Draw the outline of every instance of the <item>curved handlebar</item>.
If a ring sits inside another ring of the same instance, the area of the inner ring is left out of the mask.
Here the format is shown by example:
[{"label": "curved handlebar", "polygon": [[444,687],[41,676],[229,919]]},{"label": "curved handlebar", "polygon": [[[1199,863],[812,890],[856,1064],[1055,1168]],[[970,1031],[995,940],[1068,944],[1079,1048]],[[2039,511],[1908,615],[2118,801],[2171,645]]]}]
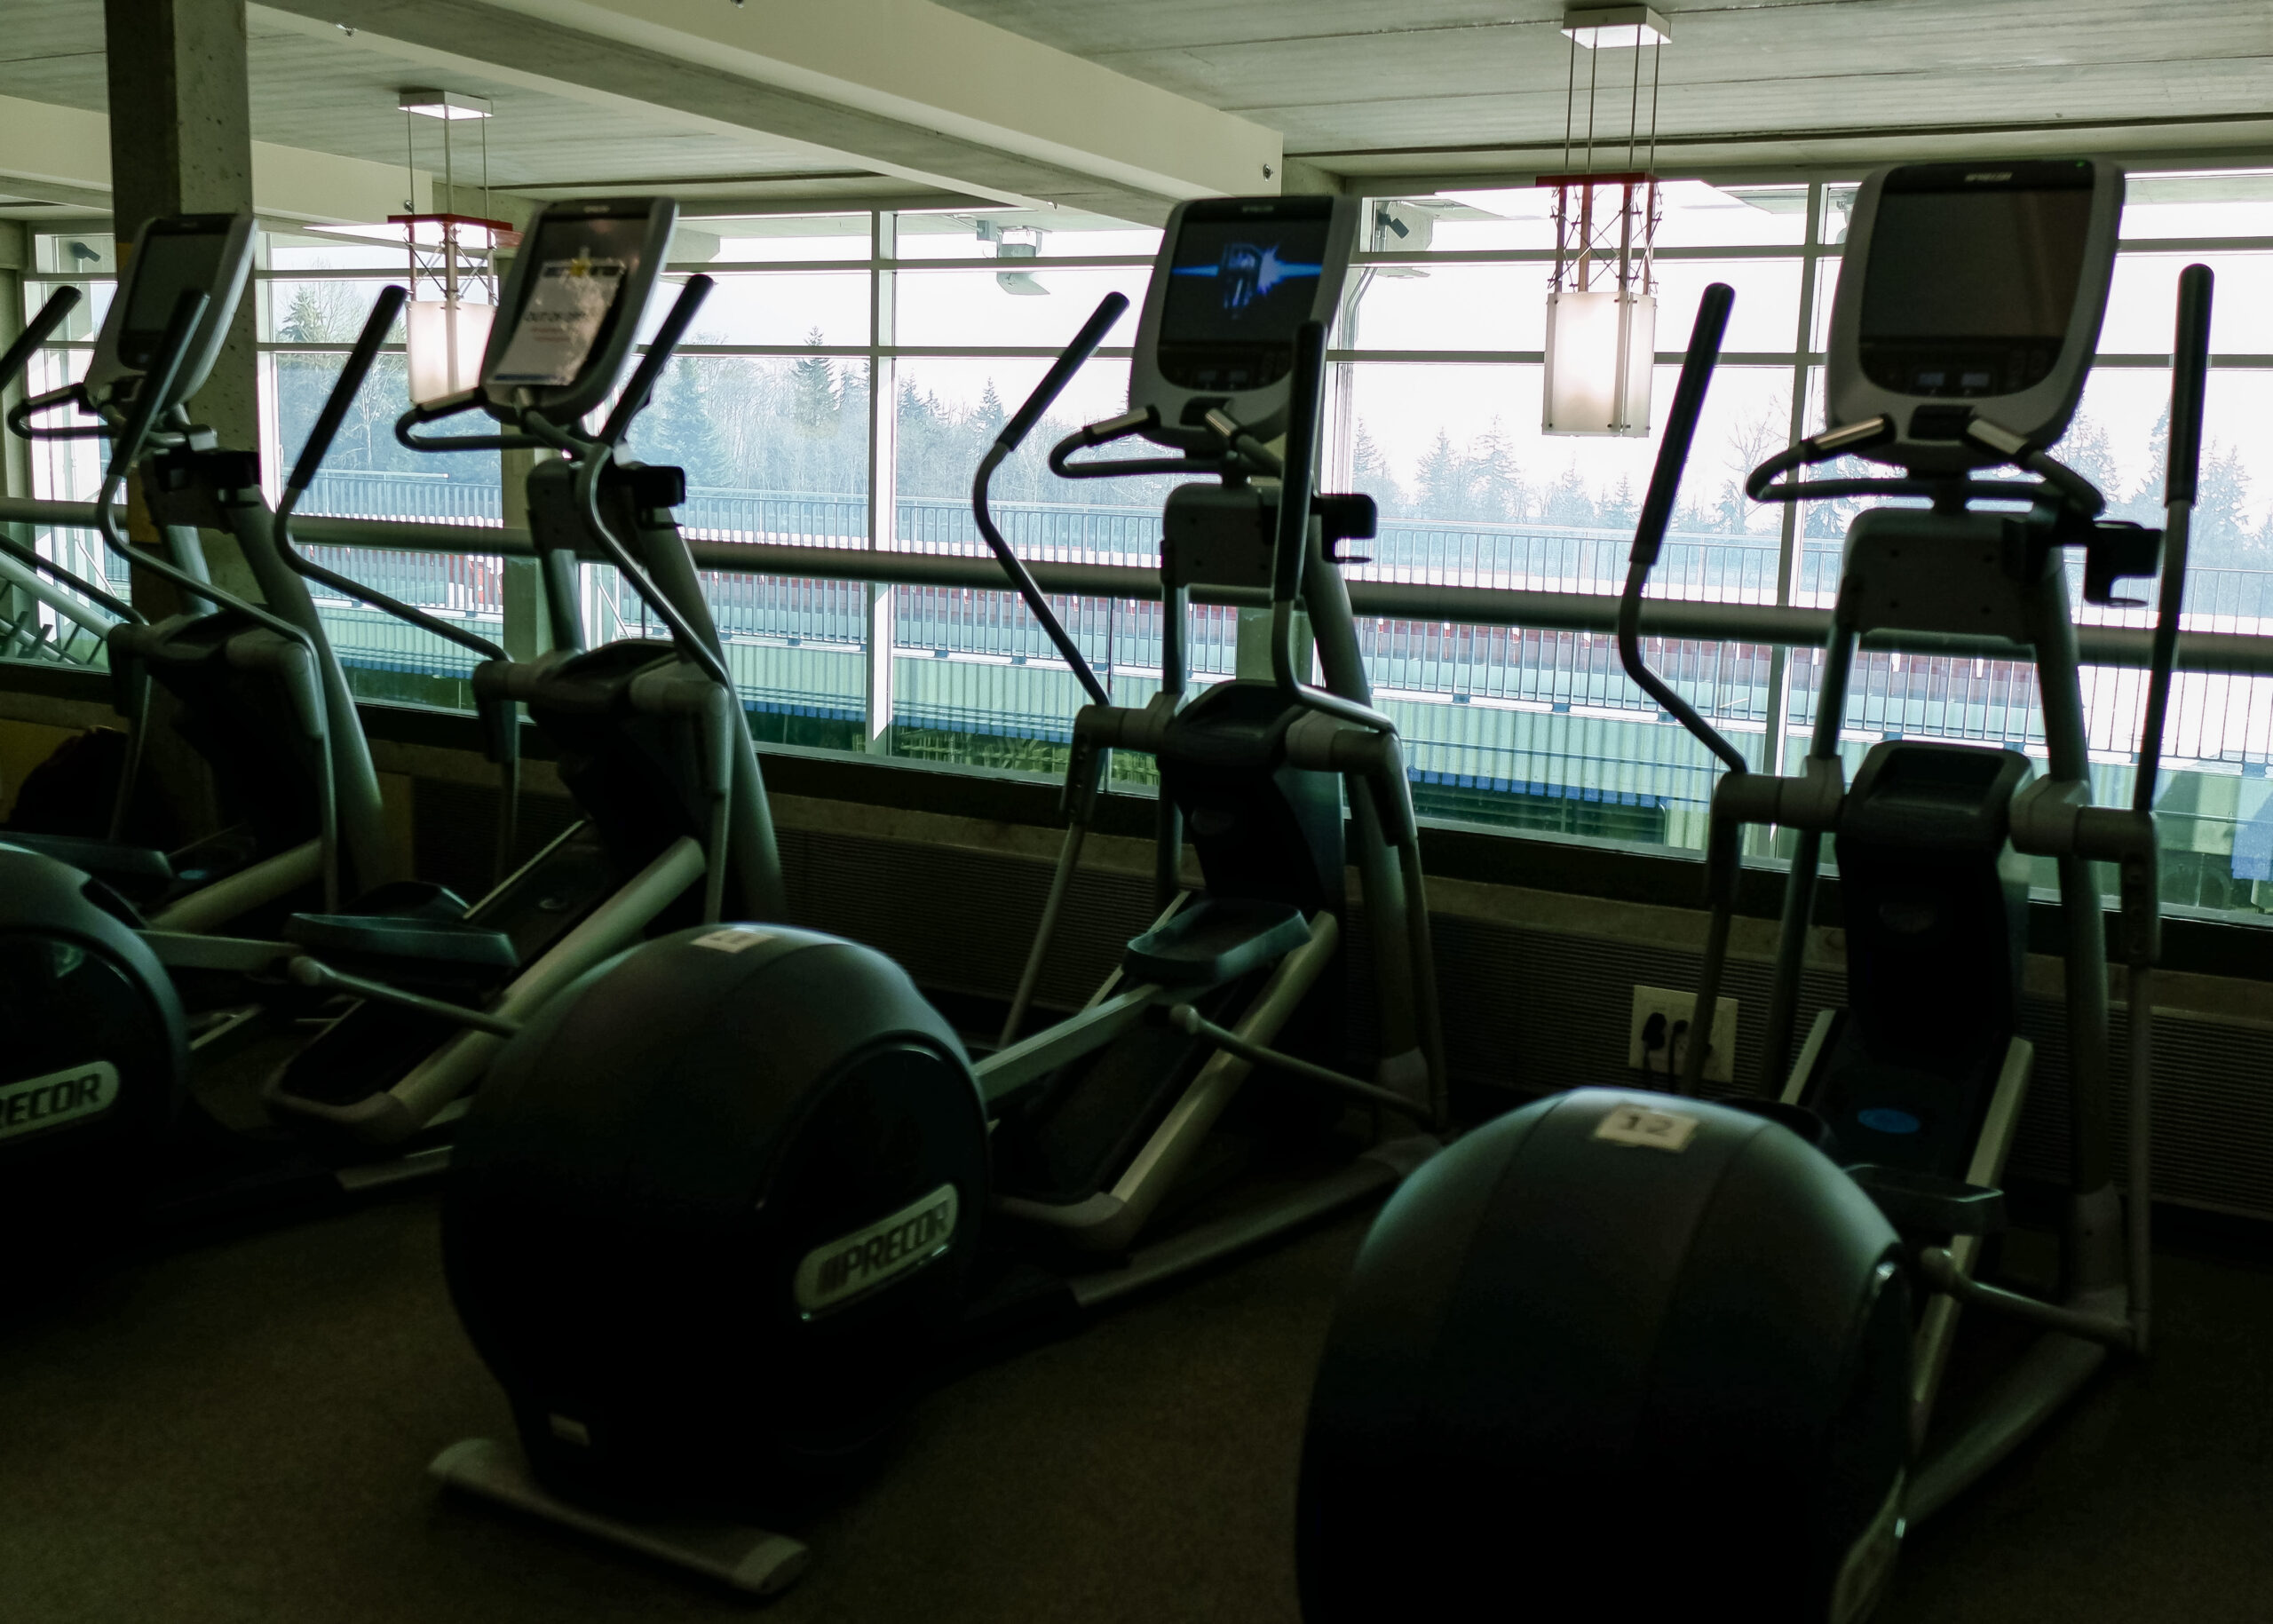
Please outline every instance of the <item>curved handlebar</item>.
[{"label": "curved handlebar", "polygon": [[81,302],[83,296],[78,288],[66,285],[56,290],[0,357],[0,384],[4,384],[26,368],[33,355],[43,346],[68,313]]},{"label": "curved handlebar", "polygon": [[1621,661],[1630,678],[1737,774],[1750,769],[1740,751],[1647,666],[1640,646],[1639,619],[1643,587],[1659,553],[1710,382],[1717,363],[1734,296],[1729,286],[1714,282],[1704,291],[1630,552],[1628,575],[1620,599],[1616,634]]},{"label": "curved handlebar", "polygon": [[1130,303],[1125,295],[1114,290],[1106,294],[1086,322],[997,437],[997,443],[1013,452],[1041,419],[1081,365],[1085,364]]},{"label": "curved handlebar", "polygon": [[479,435],[427,437],[414,432],[421,425],[490,407],[487,393],[479,385],[424,403],[414,403],[397,421],[394,432],[398,442],[407,448],[425,452],[544,448],[553,442],[527,435]]},{"label": "curved handlebar", "polygon": [[[1014,586],[1095,704],[1110,704],[1109,693],[1051,607],[1034,577],[992,520],[989,489],[994,472],[1018,448],[1128,306],[1128,298],[1116,291],[1108,293],[991,445],[974,476],[972,504],[976,527]],[[1118,437],[1150,421],[1150,413],[1133,414],[1084,429],[1051,452],[1052,471],[1062,472],[1058,458],[1067,449],[1100,441],[1081,438],[1094,429]]]},{"label": "curved handlebar", "polygon": [[2133,797],[2134,811],[2151,814],[2166,723],[2169,694],[2183,599],[2191,513],[2197,492],[2214,277],[2208,267],[2198,263],[2182,272],[2174,335],[2168,461],[2166,473],[2165,541],[2157,619],[2151,638],[2149,678]]},{"label": "curved handlebar", "polygon": [[1294,606],[1301,596],[1315,481],[1315,456],[1322,391],[1326,330],[1323,324],[1311,320],[1298,326],[1293,340],[1293,363],[1289,386],[1287,430],[1281,466],[1271,571],[1272,592],[1271,653],[1274,679],[1282,693],[1295,694],[1302,685],[1295,666]]},{"label": "curved handlebar", "polygon": [[1724,283],[1711,283],[1702,296],[1639,519],[1628,561],[1652,567],[1661,550],[1709,383],[1718,360],[1734,298],[1733,289]]},{"label": "curved handlebar", "polygon": [[294,466],[284,492],[284,507],[296,505],[298,495],[311,485],[381,345],[409,297],[406,289],[392,283],[380,290],[370,313]]},{"label": "curved handlebar", "polygon": [[2214,276],[2207,266],[2196,263],[2182,272],[2174,338],[2172,407],[2167,451],[2166,500],[2195,501],[2202,433]]},{"label": "curved handlebar", "polygon": [[382,289],[295,465],[274,514],[273,532],[282,560],[296,573],[489,660],[503,660],[508,656],[499,645],[314,562],[300,552],[290,528],[298,503],[319,473],[323,458],[366,378],[388,331],[392,329],[409,295],[401,286],[391,284]]},{"label": "curved handlebar", "polygon": [[599,443],[612,448],[622,444],[637,415],[649,404],[654,386],[716,282],[707,274],[698,273],[689,278],[650,345],[598,436]]},{"label": "curved handlebar", "polygon": [[[104,479],[106,487],[122,483],[139,456],[166,405],[185,361],[187,345],[210,300],[206,292],[186,289],[178,298],[162,342],[158,364],[145,370],[131,411],[117,436]],[[99,502],[99,508],[107,511],[107,502]]]}]

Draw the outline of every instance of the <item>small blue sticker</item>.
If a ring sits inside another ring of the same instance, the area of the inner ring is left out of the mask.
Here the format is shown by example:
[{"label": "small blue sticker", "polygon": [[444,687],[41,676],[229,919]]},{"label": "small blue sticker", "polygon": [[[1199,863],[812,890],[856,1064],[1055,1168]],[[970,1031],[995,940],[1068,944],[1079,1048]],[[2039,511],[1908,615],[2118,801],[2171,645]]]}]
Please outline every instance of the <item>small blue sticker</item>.
[{"label": "small blue sticker", "polygon": [[1909,1135],[1918,1133],[1922,1126],[1921,1120],[1912,1113],[1891,1107],[1881,1106],[1867,1108],[1857,1113],[1857,1119],[1863,1126],[1878,1132],[1892,1135]]}]

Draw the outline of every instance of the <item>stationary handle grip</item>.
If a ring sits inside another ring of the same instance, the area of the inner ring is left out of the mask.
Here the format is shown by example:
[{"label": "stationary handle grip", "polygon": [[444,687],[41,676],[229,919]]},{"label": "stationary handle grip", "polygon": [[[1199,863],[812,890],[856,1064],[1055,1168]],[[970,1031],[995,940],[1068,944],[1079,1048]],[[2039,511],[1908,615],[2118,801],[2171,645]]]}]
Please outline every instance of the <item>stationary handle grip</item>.
[{"label": "stationary handle grip", "polygon": [[1006,424],[994,442],[1007,451],[1015,450],[1041,419],[1079,368],[1089,360],[1130,302],[1124,294],[1109,292],[1016,414]]},{"label": "stationary handle grip", "polygon": [[0,356],[0,384],[12,378],[26,368],[36,352],[46,344],[51,336],[83,297],[79,288],[66,285],[58,289]]},{"label": "stationary handle grip", "polygon": [[1716,368],[1734,296],[1729,285],[1716,282],[1707,287],[1700,302],[1629,555],[1629,563],[1646,567],[1654,566],[1667,529],[1712,374]]},{"label": "stationary handle grip", "polygon": [[1287,435],[1283,456],[1273,562],[1272,591],[1274,605],[1292,605],[1301,594],[1315,479],[1315,455],[1322,394],[1327,329],[1322,323],[1311,320],[1300,325],[1294,337]]},{"label": "stationary handle grip", "polygon": [[312,484],[388,332],[392,329],[409,297],[403,287],[391,284],[383,288],[293,469],[287,487],[295,494],[305,491]]},{"label": "stationary handle grip", "polygon": [[2208,266],[2197,263],[2181,273],[2174,353],[2174,373],[2165,501],[2182,500],[2191,504],[2197,493],[2208,360],[2213,275]]},{"label": "stationary handle grip", "polygon": [[638,414],[646,407],[664,367],[669,363],[716,282],[705,273],[690,276],[649,345],[602,431],[600,442],[611,447],[621,446]]}]

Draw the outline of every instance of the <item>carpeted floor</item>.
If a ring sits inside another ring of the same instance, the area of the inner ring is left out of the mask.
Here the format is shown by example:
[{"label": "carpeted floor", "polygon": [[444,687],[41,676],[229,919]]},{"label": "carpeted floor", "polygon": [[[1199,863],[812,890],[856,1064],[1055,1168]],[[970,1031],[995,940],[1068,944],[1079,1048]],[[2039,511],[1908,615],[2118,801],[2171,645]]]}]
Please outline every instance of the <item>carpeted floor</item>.
[{"label": "carpeted floor", "polygon": [[[0,1619],[14,1624],[71,1621],[560,1624],[750,1616],[750,1608],[672,1576],[440,1494],[422,1470],[441,1445],[506,1427],[502,1402],[461,1337],[438,1278],[433,1200],[422,1192],[323,1221],[144,1262],[0,1329]],[[789,1620],[1235,1620],[1256,1624],[1295,1616],[1288,1556],[1293,1476],[1309,1375],[1337,1286],[1363,1228],[1356,1218],[973,1376],[927,1404],[899,1460],[871,1493],[810,1529],[815,1565],[764,1617]],[[2151,1374],[2118,1373],[2051,1434],[1913,1541],[1886,1621],[2261,1621],[2273,1613],[2273,1271],[2174,1256],[2162,1271],[2164,1346]],[[1521,1561],[1510,1563],[1511,1604],[1524,1584]]]}]

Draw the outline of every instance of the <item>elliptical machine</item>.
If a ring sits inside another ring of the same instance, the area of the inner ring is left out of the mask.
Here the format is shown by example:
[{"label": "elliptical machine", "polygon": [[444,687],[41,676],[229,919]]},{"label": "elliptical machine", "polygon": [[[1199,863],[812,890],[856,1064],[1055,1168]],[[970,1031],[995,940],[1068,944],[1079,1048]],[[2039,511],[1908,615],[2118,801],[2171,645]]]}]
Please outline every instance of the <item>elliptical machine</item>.
[{"label": "elliptical machine", "polygon": [[[191,424],[183,407],[209,375],[250,274],[254,225],[249,214],[161,217],[142,226],[83,380],[19,402],[8,425],[27,440],[109,439],[112,442],[96,504],[96,527],[109,551],[178,592],[185,612],[154,624],[131,605],[11,537],[0,536],[0,550],[117,617],[107,640],[115,706],[127,725],[126,749],[107,828],[70,834],[5,831],[7,843],[59,859],[93,875],[169,930],[206,931],[320,883],[329,907],[391,879],[377,783],[346,682],[304,584],[288,565],[249,452],[219,447],[211,431]],[[165,688],[179,705],[177,729],[210,763],[226,828],[178,852],[159,852],[126,837],[149,732],[154,686]],[[200,527],[234,539],[266,602],[256,606],[213,586],[199,540]],[[0,360],[0,377],[21,371],[80,299],[77,289],[59,289]],[[145,503],[165,550],[129,547],[115,509],[129,478],[139,472]],[[56,424],[50,414],[66,407],[95,422]]]},{"label": "elliptical machine", "polygon": [[[722,646],[670,509],[685,496],[680,469],[638,464],[621,455],[630,428],[713,284],[707,276],[690,279],[597,432],[582,424],[623,379],[639,321],[661,278],[677,206],[668,197],[551,202],[534,217],[503,287],[477,388],[410,408],[397,424],[397,439],[415,451],[549,448],[527,480],[532,539],[538,555],[549,650],[524,661],[484,641],[471,681],[492,756],[509,767],[499,851],[510,850],[519,706],[554,746],[562,778],[583,815],[463,914],[463,920],[511,943],[457,1002],[478,1015],[362,992],[360,1003],[269,1078],[268,1107],[289,1118],[379,1145],[400,1142],[477,1085],[508,1033],[595,964],[653,932],[725,915],[778,920],[784,911],[779,860],[761,774]],[[612,564],[669,633],[669,640],[629,638],[588,647],[578,571],[581,563]],[[309,923],[303,936],[313,952],[358,955],[375,967],[422,946],[341,923]],[[402,606],[295,556],[297,566],[391,613]],[[478,412],[505,432],[436,435],[430,425]],[[375,313],[361,342],[375,348],[385,328]]]},{"label": "elliptical machine", "polygon": [[[179,590],[187,609],[157,622],[28,549],[8,542],[12,554],[120,615],[107,639],[119,709],[133,729],[109,838],[9,833],[0,843],[0,1010],[10,1034],[10,1077],[0,1084],[0,1189],[12,1221],[41,1223],[40,1276],[67,1269],[111,1243],[219,1214],[332,1197],[440,1166],[430,1155],[382,1163],[306,1151],[229,1101],[193,1095],[193,1083],[300,1016],[316,1016],[328,995],[277,972],[297,955],[294,946],[220,936],[216,929],[255,917],[270,928],[305,891],[336,915],[345,895],[370,912],[449,909],[455,899],[390,875],[376,780],[344,674],[259,485],[257,459],[189,421],[183,402],[209,371],[249,270],[252,224],[249,215],[157,218],[143,227],[83,381],[22,402],[10,425],[30,438],[107,436],[113,442],[96,505],[96,526],[111,551]],[[155,685],[170,690],[242,827],[172,854],[121,839]],[[208,579],[196,527],[222,529],[236,539],[267,600],[256,606]],[[297,477],[311,479],[377,344],[374,337],[338,381]],[[171,557],[126,543],[116,509],[125,480],[135,472]],[[51,299],[7,362],[13,367],[46,338],[76,297],[67,290]],[[51,424],[44,415],[64,405],[99,419],[96,426]]]},{"label": "elliptical machine", "polygon": [[[896,964],[860,945],[777,924],[700,925],[633,950],[588,976],[512,1040],[461,1127],[444,1218],[445,1264],[466,1330],[511,1399],[522,1447],[467,1439],[432,1462],[441,1480],[756,1593],[780,1589],[803,1565],[802,1544],[753,1526],[697,1541],[651,1518],[688,1507],[789,1509],[812,1477],[856,1476],[879,1456],[912,1394],[948,1362],[1195,1270],[1385,1191],[1437,1148],[1426,1133],[1387,1137],[1382,1119],[1440,1126],[1445,1090],[1416,828],[1395,725],[1373,707],[1334,547],[1374,529],[1369,500],[1313,493],[1325,329],[1348,262],[1355,206],[1344,200],[1272,197],[1185,203],[1171,217],[1140,323],[1129,413],[1065,440],[1051,462],[1073,478],[1168,471],[1216,477],[1170,499],[1161,575],[1166,629],[1162,693],[1144,708],[1117,707],[989,516],[987,485],[1127,306],[1111,295],[1003,430],[974,481],[978,526],[1093,701],[1079,713],[1067,786],[1068,836],[1002,1047],[978,1063]],[[1148,751],[1161,763],[1160,915],[1085,1010],[1026,1036],[1022,1020],[1114,749]],[[1269,590],[1273,654],[1268,670],[1188,692],[1183,626],[1193,586]],[[1370,1081],[1341,1072],[1345,789],[1374,942],[1384,1056]],[[1240,1136],[1319,1153],[1237,1205],[1205,1176]],[[1080,449],[1140,434],[1179,455],[1069,467]],[[1307,606],[1327,685],[1311,686],[1296,611]],[[1178,878],[1188,829],[1206,882],[1188,894]]]},{"label": "elliptical machine", "polygon": [[[2149,1349],[2152,978],[2159,922],[2153,796],[2168,701],[2198,456],[2212,278],[2198,265],[2181,278],[2163,529],[2104,520],[2103,495],[2047,453],[2069,425],[2092,360],[2111,275],[2124,183],[2103,161],[1903,165],[1873,174],[1857,198],[1830,335],[1829,428],[1762,464],[1746,483],[1754,500],[1922,497],[1928,505],[1868,509],[1850,525],[1811,746],[1800,776],[1760,772],[1641,661],[1637,619],[1733,296],[1716,285],[1704,299],[1633,550],[1619,629],[1628,672],[1730,767],[1716,786],[1707,860],[1711,919],[1693,1031],[1710,1032],[1730,934],[1742,828],[1765,822],[1796,830],[1759,1099],[1715,1105],[1699,1099],[1706,1044],[1688,1044],[1680,1097],[1582,1089],[1505,1115],[1441,1157],[1383,1210],[1346,1288],[1315,1388],[1302,1470],[1298,1559],[1308,1619],[1453,1615],[1512,1562],[1533,1596],[1549,1570],[1582,1587],[1587,1616],[1637,1620],[1740,1606],[1750,1618],[1860,1621],[1881,1599],[1906,1525],[1941,1508],[2056,1414],[2114,1350]],[[2054,857],[2063,901],[2072,1157],[2056,1301],[1986,1283],[1975,1274],[1984,1240],[2005,1223],[2001,1184],[2033,1061],[2017,1029],[2025,903],[2013,854]],[[1875,744],[1849,786],[1840,752],[1849,674],[1859,638],[1888,630],[2030,651],[2043,695],[2048,772],[2013,750],[1899,740]],[[2080,547],[2087,597],[2111,604],[2120,578],[2162,573],[2136,780],[2128,808],[2094,809],[2063,555]],[[1849,1007],[1824,1012],[1785,1076],[1822,835],[1837,837],[1849,963]],[[2026,1352],[1952,1426],[1932,1426],[1960,1306],[1992,1308],[2037,1329]],[[2130,1025],[2127,1202],[2112,1183],[2106,967],[2094,860],[2118,865]],[[1895,476],[1792,480],[1793,471],[1848,455],[1892,465]],[[2033,479],[1976,478],[2003,465]]]},{"label": "elliptical machine", "polygon": [[[270,609],[243,602],[140,548],[128,560],[220,604],[219,611],[115,632],[122,672],[144,651],[165,679],[218,703],[244,688],[300,727],[324,833],[310,845],[324,880],[322,909],[263,920],[273,936],[220,935],[210,887],[147,918],[103,881],[48,852],[0,843],[0,1011],[10,1013],[16,1075],[0,1086],[0,1189],[12,1212],[42,1219],[75,1261],[105,1240],[259,1203],[339,1193],[441,1168],[448,1152],[433,1135],[520,1018],[656,923],[717,915],[726,887],[728,836],[762,831],[736,844],[737,907],[775,906],[779,885],[754,758],[738,773],[725,705],[704,665],[690,685],[672,644],[618,644],[582,655],[571,645],[525,670],[494,644],[315,565],[290,544],[289,519],[402,306],[401,289],[383,289],[271,518],[249,454],[220,451],[178,414],[179,370],[211,327],[209,282],[247,263],[249,221],[220,215],[153,226],[113,311],[143,376],[115,449],[97,515],[111,544],[124,551],[112,509],[120,483],[161,424],[170,449],[143,465],[166,521],[189,524],[218,509],[260,566]],[[486,655],[475,685],[491,753],[504,769],[500,867],[510,852],[521,699],[590,758],[623,739],[615,769],[598,773],[608,814],[566,832],[471,907],[437,886],[375,878],[354,841],[332,787],[368,783],[371,848],[379,847],[376,790],[354,709],[325,638],[305,576]],[[480,405],[538,429],[531,442],[565,446],[559,485],[578,504],[551,503],[539,535],[555,551],[614,544],[590,499],[708,285],[692,287],[599,437],[575,426],[622,374],[638,315],[660,273],[674,211],[668,201],[555,205],[534,226],[493,336],[487,376],[511,362],[563,383],[504,385],[412,412],[402,429]],[[278,1031],[301,1018],[319,1030],[294,1034],[264,1091],[269,1110],[313,1133],[286,1134],[250,1100],[226,1127],[191,1105],[193,1066],[217,1059],[225,1038]],[[561,312],[535,297],[540,276],[566,265],[602,267]],[[547,573],[568,582],[551,618],[564,639],[576,621],[573,560]],[[173,313],[157,340],[132,325],[154,300]],[[276,902],[305,881],[288,874],[237,907]],[[184,1005],[226,1016],[194,1027]]]}]

